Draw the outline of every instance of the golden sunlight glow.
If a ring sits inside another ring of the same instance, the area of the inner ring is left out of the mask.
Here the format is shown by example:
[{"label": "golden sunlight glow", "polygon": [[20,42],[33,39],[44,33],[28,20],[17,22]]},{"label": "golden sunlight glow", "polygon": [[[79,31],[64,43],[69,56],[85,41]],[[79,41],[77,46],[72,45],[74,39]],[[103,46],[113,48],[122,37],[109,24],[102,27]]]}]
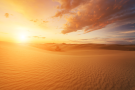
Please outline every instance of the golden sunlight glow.
[{"label": "golden sunlight glow", "polygon": [[18,41],[21,42],[26,42],[28,39],[28,35],[27,37],[28,33],[24,31],[22,32],[20,32],[18,36]]},{"label": "golden sunlight glow", "polygon": [[20,38],[21,41],[26,41],[27,39],[28,38],[24,35],[21,35]]}]

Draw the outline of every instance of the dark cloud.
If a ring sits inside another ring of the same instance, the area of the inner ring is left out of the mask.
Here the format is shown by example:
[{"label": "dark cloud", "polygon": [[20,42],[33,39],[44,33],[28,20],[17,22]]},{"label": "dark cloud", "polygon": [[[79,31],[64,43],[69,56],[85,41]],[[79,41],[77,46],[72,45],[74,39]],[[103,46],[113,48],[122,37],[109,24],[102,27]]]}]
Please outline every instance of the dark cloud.
[{"label": "dark cloud", "polygon": [[110,44],[124,44],[122,45],[127,44],[125,45],[131,44],[135,44],[135,42],[133,41],[127,40],[129,41],[106,41]]},{"label": "dark cloud", "polygon": [[135,38],[134,37],[132,38],[105,38],[99,40],[105,41],[110,44],[135,44]]},{"label": "dark cloud", "polygon": [[135,41],[135,38],[125,38],[127,39],[123,39],[129,42],[131,42]]},{"label": "dark cloud", "polygon": [[106,41],[110,44],[130,44],[125,41]]},{"label": "dark cloud", "polygon": [[[128,24],[127,22],[125,25],[121,25],[116,27],[115,25],[117,24],[114,25],[112,26],[114,27],[106,27],[109,28],[105,30],[105,33],[108,34],[115,34],[112,36],[115,36],[119,34],[120,36],[124,36],[129,35],[133,36],[134,35],[131,35],[135,33],[135,26],[134,28],[135,24],[135,23],[131,24],[131,23]],[[120,23],[116,23],[118,24]],[[121,23],[122,23],[122,22],[121,21]]]},{"label": "dark cloud", "polygon": [[131,24],[132,23],[124,25],[123,25],[117,28],[117,30],[122,31],[130,31],[135,30],[135,26],[134,28],[135,24],[135,23]]},{"label": "dark cloud", "polygon": [[64,30],[61,32],[64,34],[77,31],[80,30],[85,29],[85,33],[91,32],[92,31],[101,29],[105,27],[110,24],[120,22],[122,23],[125,19],[128,22],[130,22],[130,20],[135,20],[135,0],[58,0],[60,3],[62,5],[57,8],[61,11],[58,11],[55,16],[55,17],[62,16],[65,14],[70,14],[70,11],[74,9],[78,9],[77,10],[75,15],[71,15],[67,20],[67,22],[64,26]]},{"label": "dark cloud", "polygon": [[81,43],[81,40],[84,44],[84,42],[87,43],[100,43],[113,44],[135,44],[135,37],[127,38],[129,37],[123,38],[109,38],[111,37],[106,38],[94,37],[96,38],[85,39],[81,39],[79,40]]},{"label": "dark cloud", "polygon": [[129,31],[121,32],[125,34],[130,34],[131,35],[135,33],[135,30],[131,30]]},{"label": "dark cloud", "polygon": [[8,18],[9,17],[9,13],[5,13],[5,17]]}]

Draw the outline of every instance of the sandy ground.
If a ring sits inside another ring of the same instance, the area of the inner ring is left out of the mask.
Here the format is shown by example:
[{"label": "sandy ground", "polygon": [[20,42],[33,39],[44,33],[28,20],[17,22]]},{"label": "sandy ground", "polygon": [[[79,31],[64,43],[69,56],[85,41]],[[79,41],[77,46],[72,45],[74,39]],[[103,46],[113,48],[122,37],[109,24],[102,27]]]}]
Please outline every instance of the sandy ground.
[{"label": "sandy ground", "polygon": [[1,42],[0,47],[0,90],[135,90],[135,51],[129,51],[107,50],[103,50],[99,49],[91,50],[87,49],[83,50],[82,49],[78,50],[58,52],[48,51],[28,46],[18,45],[2,44]]}]

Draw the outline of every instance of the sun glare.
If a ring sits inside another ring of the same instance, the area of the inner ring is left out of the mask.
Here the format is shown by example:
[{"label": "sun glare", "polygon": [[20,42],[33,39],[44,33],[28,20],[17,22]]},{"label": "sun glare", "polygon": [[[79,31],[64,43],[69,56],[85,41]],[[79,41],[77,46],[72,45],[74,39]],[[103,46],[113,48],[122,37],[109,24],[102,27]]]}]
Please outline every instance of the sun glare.
[{"label": "sun glare", "polygon": [[21,42],[22,41],[26,41],[27,39],[26,35],[23,35],[23,33],[20,37]]},{"label": "sun glare", "polygon": [[26,42],[28,39],[27,32],[20,32],[18,35],[18,41],[21,42]]}]

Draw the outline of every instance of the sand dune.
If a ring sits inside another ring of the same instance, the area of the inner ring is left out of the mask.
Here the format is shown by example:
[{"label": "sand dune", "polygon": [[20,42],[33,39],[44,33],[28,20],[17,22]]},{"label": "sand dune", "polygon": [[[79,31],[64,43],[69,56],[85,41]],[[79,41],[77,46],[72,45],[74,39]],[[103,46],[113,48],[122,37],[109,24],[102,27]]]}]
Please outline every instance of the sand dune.
[{"label": "sand dune", "polygon": [[63,51],[67,51],[80,50],[92,50],[95,49],[93,50],[97,49],[100,50],[98,49],[109,50],[114,50],[129,51],[135,51],[135,45],[119,45],[111,44],[113,45],[109,44],[111,45],[101,44],[58,44],[53,43],[49,44],[30,44],[30,46],[31,46],[42,49],[51,51],[55,51],[55,50],[57,46]]},{"label": "sand dune", "polygon": [[[61,46],[61,49],[65,48],[65,51],[56,52],[44,50],[24,45],[19,45],[3,43],[0,43],[0,90],[135,90],[135,51],[121,51],[115,50],[93,49],[94,50],[86,49],[79,49],[69,50],[69,48],[75,48],[74,44],[74,46],[68,46],[68,47],[65,45]],[[80,47],[83,47],[78,45],[78,47],[76,46],[76,48]]]}]

